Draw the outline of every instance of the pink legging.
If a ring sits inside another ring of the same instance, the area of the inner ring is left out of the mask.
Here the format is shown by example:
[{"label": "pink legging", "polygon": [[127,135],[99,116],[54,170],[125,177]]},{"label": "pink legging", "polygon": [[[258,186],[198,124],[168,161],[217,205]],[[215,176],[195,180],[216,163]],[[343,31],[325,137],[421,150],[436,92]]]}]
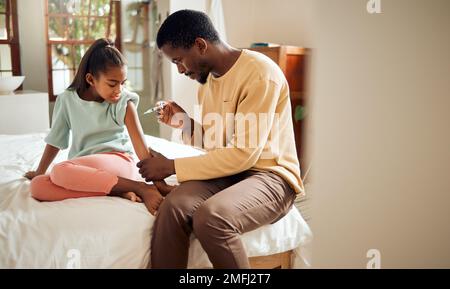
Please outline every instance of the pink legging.
[{"label": "pink legging", "polygon": [[43,175],[35,177],[31,182],[31,193],[34,198],[41,201],[55,201],[73,198],[100,196],[108,195],[113,187],[117,184],[119,177],[135,180],[139,179],[138,170],[133,159],[125,153],[115,152],[109,153],[102,153],[85,156],[73,159],[56,164],[52,169],[49,175]]}]

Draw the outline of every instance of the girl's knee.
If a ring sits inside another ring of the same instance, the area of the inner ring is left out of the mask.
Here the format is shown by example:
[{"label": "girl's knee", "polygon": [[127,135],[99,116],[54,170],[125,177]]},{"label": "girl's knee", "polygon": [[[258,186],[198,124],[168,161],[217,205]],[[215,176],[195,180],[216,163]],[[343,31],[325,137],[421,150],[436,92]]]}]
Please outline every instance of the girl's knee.
[{"label": "girl's knee", "polygon": [[70,180],[76,174],[73,170],[74,164],[71,163],[67,161],[60,163],[53,166],[52,170],[50,172],[50,179],[52,183],[61,187],[67,187],[67,185],[71,183]]},{"label": "girl's knee", "polygon": [[48,184],[50,181],[50,179],[48,175],[41,175],[33,178],[30,184],[30,188],[31,196],[36,199],[41,201],[45,201],[48,197]]},{"label": "girl's knee", "polygon": [[73,165],[72,164],[68,162],[60,162],[62,163],[55,164],[52,169],[50,173],[50,178],[53,183],[60,183],[60,181],[65,179],[65,178],[68,174],[69,167]]}]

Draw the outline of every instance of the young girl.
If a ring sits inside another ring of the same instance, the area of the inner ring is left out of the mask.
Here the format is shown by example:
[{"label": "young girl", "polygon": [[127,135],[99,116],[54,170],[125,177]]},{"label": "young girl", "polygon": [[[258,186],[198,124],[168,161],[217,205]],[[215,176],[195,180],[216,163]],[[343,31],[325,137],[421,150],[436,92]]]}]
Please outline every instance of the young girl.
[{"label": "young girl", "polygon": [[[54,109],[51,131],[45,139],[47,144],[37,170],[26,172],[25,177],[31,179],[31,193],[34,198],[41,201],[53,201],[72,198],[109,195],[122,197],[135,201],[144,202],[150,213],[154,214],[164,197],[159,193],[167,194],[171,188],[163,181],[155,182],[156,187],[136,180],[140,178],[135,162],[131,156],[132,152],[129,136],[137,156],[141,160],[151,156],[147,147],[137,113],[138,95],[122,88],[127,77],[126,60],[108,39],[98,39],[88,50],[83,57],[73,82],[66,91],[57,97]],[[55,165],[49,175],[43,175],[59,151],[68,147],[70,130],[72,133],[72,142],[69,154],[69,160]],[[128,135],[124,132],[127,127]]]}]

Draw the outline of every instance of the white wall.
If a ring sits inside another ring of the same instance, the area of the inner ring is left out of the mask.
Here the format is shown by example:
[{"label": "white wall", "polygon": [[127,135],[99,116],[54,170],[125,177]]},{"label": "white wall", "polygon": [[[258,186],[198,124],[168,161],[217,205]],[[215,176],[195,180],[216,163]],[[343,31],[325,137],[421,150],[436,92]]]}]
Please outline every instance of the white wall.
[{"label": "white wall", "polygon": [[24,90],[33,90],[43,92],[48,92],[47,66],[46,39],[45,33],[44,0],[18,0],[18,19],[20,43],[21,60],[22,74],[26,76],[23,86]]},{"label": "white wall", "polygon": [[447,175],[450,170],[450,141],[448,125],[450,121],[449,72],[450,31],[449,2],[444,0],[429,1],[382,0],[382,15],[368,15],[366,8],[367,0],[225,0],[224,7],[229,42],[236,47],[247,47],[253,42],[271,42],[312,48],[310,94],[314,133],[308,137],[313,155],[312,187],[307,193],[313,196],[312,224],[315,236],[313,257],[314,267],[354,267],[365,268],[368,261],[365,253],[372,248],[380,250],[382,267],[450,267],[450,214],[448,209],[450,188]]},{"label": "white wall", "polygon": [[381,267],[450,267],[450,177],[450,113],[450,81],[450,2],[446,0],[382,0],[382,14],[369,15],[366,11],[366,1],[354,0],[318,0],[315,8],[318,27],[314,32],[318,36],[313,78],[314,130],[313,229],[315,235],[313,260],[316,267],[350,267],[365,268],[368,261],[366,254],[371,247],[381,252]]},{"label": "white wall", "polygon": [[313,8],[314,1],[308,0],[257,0],[255,6],[255,14],[256,18],[255,29],[255,40],[261,42],[270,42],[296,46],[311,47],[312,43]]},{"label": "white wall", "polygon": [[314,1],[308,0],[223,0],[223,4],[226,24],[228,41],[231,45],[242,48],[249,47],[252,42],[269,42],[281,44],[307,47],[311,47],[313,37],[312,33]]},{"label": "white wall", "polygon": [[227,40],[230,45],[240,48],[249,47],[250,43],[255,42],[255,29],[256,25],[255,10],[255,0],[222,0],[222,4],[224,12],[225,23],[227,35]]},{"label": "white wall", "polygon": [[448,53],[450,49],[450,31],[449,2],[444,0],[429,1],[382,0],[382,15],[368,15],[365,0],[224,0],[223,4],[229,43],[237,47],[247,47],[253,42],[271,42],[312,48],[310,93],[314,133],[308,136],[313,157],[312,187],[307,193],[313,196],[312,224],[315,236],[313,257],[314,267],[354,267],[365,268],[368,260],[365,253],[372,248],[380,250],[382,267],[450,267],[450,214],[448,209],[450,188],[447,175],[450,170],[450,139],[448,126],[450,117],[447,111],[450,106],[449,92],[450,64]]}]

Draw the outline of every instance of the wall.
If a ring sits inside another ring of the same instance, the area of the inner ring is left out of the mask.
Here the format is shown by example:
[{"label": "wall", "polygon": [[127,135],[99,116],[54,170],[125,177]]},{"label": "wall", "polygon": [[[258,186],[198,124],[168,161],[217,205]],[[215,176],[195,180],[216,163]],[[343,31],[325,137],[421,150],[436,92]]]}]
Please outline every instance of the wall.
[{"label": "wall", "polygon": [[309,47],[313,51],[308,74],[312,76],[309,84],[314,134],[308,136],[313,162],[312,187],[307,193],[313,196],[312,224],[315,236],[313,260],[314,267],[352,267],[365,268],[369,259],[365,256],[371,248],[381,251],[381,267],[450,267],[450,214],[448,209],[450,186],[446,176],[450,168],[448,124],[450,117],[446,111],[450,103],[448,95],[450,74],[449,49],[450,22],[448,1],[404,1],[382,0],[382,14],[367,14],[366,5],[368,1],[356,0],[281,0],[223,0],[229,42],[236,47],[246,47],[253,42],[269,42]]},{"label": "wall", "polygon": [[222,0],[222,4],[224,12],[225,23],[227,35],[227,39],[230,44],[236,47],[241,47],[239,48],[247,47],[253,42],[255,42],[255,33],[254,31],[256,26],[255,9],[255,0]]},{"label": "wall", "polygon": [[269,42],[288,45],[311,47],[313,37],[312,33],[314,1],[306,0],[224,0],[223,3],[227,32],[228,42],[237,47],[247,47],[254,42]]},{"label": "wall", "polygon": [[365,6],[368,1],[352,0],[319,0],[315,9],[317,45],[312,86],[315,130],[313,141],[314,149],[313,208],[312,227],[315,235],[313,260],[315,267],[350,267],[365,268],[369,260],[366,256],[368,249],[379,249],[382,268],[401,267],[450,267],[450,193],[450,184],[448,176],[450,169],[450,115],[448,111],[450,104],[450,16],[450,2],[446,0],[425,1],[413,0],[382,0],[382,14],[368,14]]},{"label": "wall", "polygon": [[47,67],[47,58],[45,36],[44,0],[35,1],[23,0],[18,0],[18,19],[20,43],[22,74],[26,76],[23,86],[24,90],[34,90],[42,92],[48,92]]}]

